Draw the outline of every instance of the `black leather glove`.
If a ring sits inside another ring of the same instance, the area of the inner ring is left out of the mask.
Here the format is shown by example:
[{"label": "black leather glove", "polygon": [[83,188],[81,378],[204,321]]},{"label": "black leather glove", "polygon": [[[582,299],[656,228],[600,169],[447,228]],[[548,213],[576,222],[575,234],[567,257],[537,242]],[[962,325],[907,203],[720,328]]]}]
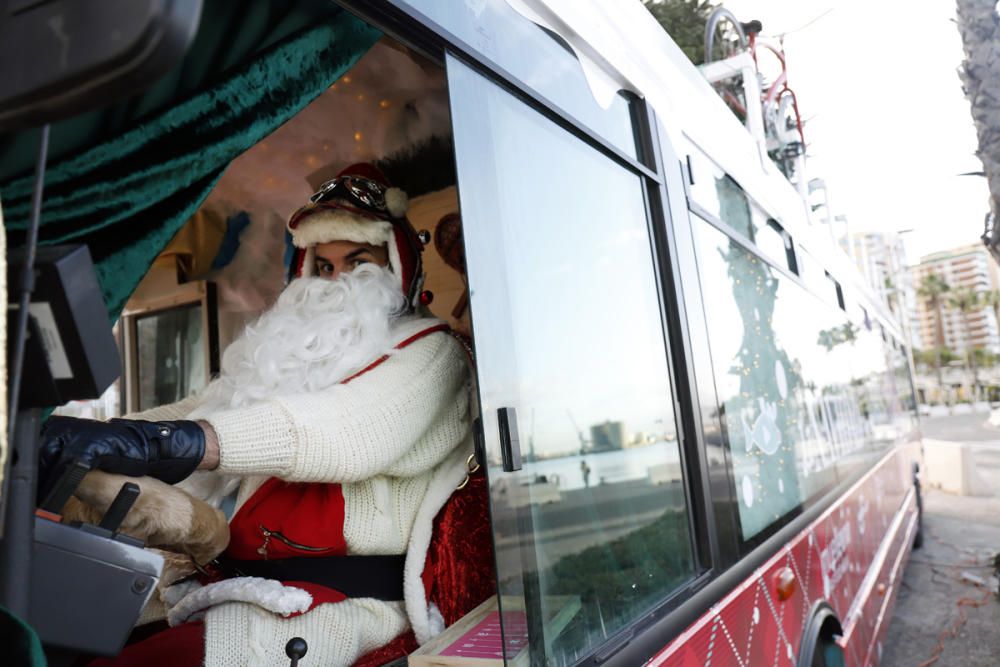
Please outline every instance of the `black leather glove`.
[{"label": "black leather glove", "polygon": [[43,424],[40,442],[40,481],[47,482],[57,479],[65,467],[76,461],[87,463],[94,469],[133,476],[151,476],[171,484],[181,481],[195,471],[205,452],[205,441],[203,428],[194,421],[169,421],[155,422],[125,419],[113,419],[107,422],[69,417],[52,416]]}]

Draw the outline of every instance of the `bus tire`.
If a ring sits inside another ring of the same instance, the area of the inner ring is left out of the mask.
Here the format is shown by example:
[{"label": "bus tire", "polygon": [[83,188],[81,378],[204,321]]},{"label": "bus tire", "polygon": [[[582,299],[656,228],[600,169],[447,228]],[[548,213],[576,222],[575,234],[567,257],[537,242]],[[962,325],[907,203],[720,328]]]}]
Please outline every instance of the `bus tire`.
[{"label": "bus tire", "polygon": [[918,463],[913,462],[913,480],[917,509],[917,524],[912,545],[914,549],[921,548],[924,542],[923,519],[923,507],[922,492],[919,473],[920,469]]},{"label": "bus tire", "polygon": [[819,601],[814,604],[810,614],[810,619],[804,630],[796,663],[796,667],[844,667],[846,660],[843,650],[837,642],[843,631],[840,622],[831,606],[825,601]]}]

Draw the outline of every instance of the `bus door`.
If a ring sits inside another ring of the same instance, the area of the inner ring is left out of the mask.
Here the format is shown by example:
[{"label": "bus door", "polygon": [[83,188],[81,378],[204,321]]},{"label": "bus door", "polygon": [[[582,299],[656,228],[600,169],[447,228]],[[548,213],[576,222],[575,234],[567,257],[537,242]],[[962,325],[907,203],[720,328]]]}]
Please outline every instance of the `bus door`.
[{"label": "bus door", "polygon": [[[519,15],[493,17],[516,25],[493,30],[488,23],[441,14],[452,30],[488,45],[507,70],[532,80],[542,96],[559,97],[595,131],[572,132],[551,113],[522,99],[471,60],[449,52],[446,61],[469,282],[485,459],[490,489],[499,596],[498,614],[506,660],[520,664],[528,651],[531,664],[567,664],[609,657],[629,641],[641,620],[647,620],[698,573],[684,478],[677,413],[643,170],[637,167],[633,101],[620,95],[608,110],[597,108],[571,51]],[[502,40],[513,31],[520,41],[516,49],[504,50]],[[513,11],[501,2],[488,4],[490,12]],[[528,77],[532,60],[548,68]],[[552,48],[547,61],[530,50]]]}]

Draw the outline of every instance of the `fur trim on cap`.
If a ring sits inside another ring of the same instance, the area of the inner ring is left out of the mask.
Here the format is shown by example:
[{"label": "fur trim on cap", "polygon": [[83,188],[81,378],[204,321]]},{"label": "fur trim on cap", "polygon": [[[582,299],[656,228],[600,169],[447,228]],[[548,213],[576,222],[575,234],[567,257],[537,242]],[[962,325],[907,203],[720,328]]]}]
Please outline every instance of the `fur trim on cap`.
[{"label": "fur trim on cap", "polygon": [[234,601],[251,603],[267,610],[287,617],[293,613],[307,611],[312,603],[312,597],[307,591],[291,586],[286,586],[278,581],[256,577],[235,577],[203,586],[188,592],[168,611],[168,625],[175,626],[216,605]]},{"label": "fur trim on cap", "polygon": [[387,211],[395,218],[400,218],[404,216],[408,208],[408,196],[404,191],[398,188],[388,188],[384,194]]},{"label": "fur trim on cap", "polygon": [[394,239],[392,225],[389,221],[369,219],[340,209],[317,210],[303,219],[294,229],[290,229],[294,245],[299,248],[306,248],[318,244],[344,240],[378,246],[389,243]]}]

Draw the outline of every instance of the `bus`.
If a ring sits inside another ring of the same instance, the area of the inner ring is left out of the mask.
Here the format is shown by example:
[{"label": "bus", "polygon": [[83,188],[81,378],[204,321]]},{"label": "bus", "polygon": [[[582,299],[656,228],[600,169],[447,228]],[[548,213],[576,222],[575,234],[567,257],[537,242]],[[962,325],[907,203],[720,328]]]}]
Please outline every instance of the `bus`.
[{"label": "bus", "polygon": [[[812,220],[799,133],[770,134],[756,108],[769,101],[791,109],[743,75],[744,121],[718,93],[719,69],[755,66],[744,58],[698,70],[639,1],[497,0],[316,0],[235,8],[206,0],[198,33],[182,65],[139,97],[54,126],[41,243],[88,243],[122,352],[122,379],[102,400],[63,406],[62,413],[104,418],[144,410],[197,393],[219,369],[220,352],[281,291],[289,259],[283,235],[287,217],[344,164],[371,160],[410,196],[409,220],[425,234],[428,307],[468,339],[474,360],[478,482],[454,493],[482,492],[484,512],[465,526],[479,559],[469,564],[489,590],[499,644],[467,664],[558,665],[877,665],[909,551],[920,539],[919,439],[908,345],[896,315],[873,292],[827,230]],[[6,137],[0,184],[7,224],[16,245],[29,195],[31,132]],[[461,617],[438,638],[382,658],[402,664],[465,664],[473,659],[440,638],[476,644],[477,618]],[[469,615],[486,599],[480,593],[461,608]]]}]

